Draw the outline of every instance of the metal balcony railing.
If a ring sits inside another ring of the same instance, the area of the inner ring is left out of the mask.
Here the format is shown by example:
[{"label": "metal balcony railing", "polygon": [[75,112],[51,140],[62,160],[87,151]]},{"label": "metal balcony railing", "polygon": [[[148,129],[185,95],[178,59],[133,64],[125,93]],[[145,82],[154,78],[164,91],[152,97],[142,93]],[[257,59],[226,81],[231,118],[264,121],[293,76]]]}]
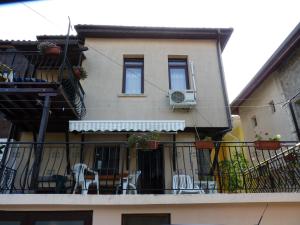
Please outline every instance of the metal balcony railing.
[{"label": "metal balcony railing", "polygon": [[66,56],[64,59],[64,53],[56,56],[42,54],[38,51],[18,51],[15,49],[9,49],[5,51],[0,51],[0,57],[1,75],[0,84],[7,86],[11,85],[14,87],[18,87],[15,85],[27,84],[29,88],[34,85],[57,84],[61,85],[68,99],[74,108],[80,119],[85,113],[84,96],[85,94],[77,78],[75,78],[71,63]]},{"label": "metal balcony railing", "polygon": [[[46,143],[12,142],[10,143],[0,143],[5,151],[1,162],[0,177],[0,192],[5,194],[12,193],[50,193],[99,194],[200,194],[227,193],[252,193],[275,192],[300,192],[300,153],[299,144],[293,143],[282,143],[281,147],[275,150],[258,150],[252,142],[214,142],[214,149],[196,149],[194,142],[161,142],[158,149],[154,150],[144,149],[128,149],[126,142],[72,142]],[[37,180],[32,180],[32,172],[37,145],[43,145],[43,152]]]}]

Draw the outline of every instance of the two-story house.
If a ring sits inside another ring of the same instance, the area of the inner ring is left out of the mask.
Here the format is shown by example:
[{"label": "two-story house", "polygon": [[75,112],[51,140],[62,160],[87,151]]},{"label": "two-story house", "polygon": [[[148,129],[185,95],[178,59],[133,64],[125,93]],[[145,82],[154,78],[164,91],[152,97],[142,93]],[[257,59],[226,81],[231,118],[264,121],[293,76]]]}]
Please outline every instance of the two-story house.
[{"label": "two-story house", "polygon": [[[298,223],[297,212],[300,207],[298,194],[293,193],[256,195],[252,192],[289,192],[300,189],[294,178],[277,176],[281,183],[275,185],[272,179],[260,170],[261,162],[255,160],[255,150],[252,144],[232,142],[223,143],[222,138],[231,128],[231,117],[227,97],[221,55],[233,29],[195,28],[173,28],[76,25],[77,36],[38,36],[36,42],[11,41],[0,53],[0,64],[7,69],[1,71],[4,82],[0,82],[0,96],[1,112],[13,124],[1,163],[0,178],[0,224],[22,224],[89,225],[94,224],[123,225],[194,224],[204,223],[218,224],[257,224],[265,208],[265,204],[269,202],[266,224],[280,224],[276,210],[280,210],[288,224]],[[288,164],[292,177],[299,168],[293,157],[300,147],[289,148],[286,144],[278,152],[287,154],[293,163]],[[36,51],[43,41],[51,41],[60,47],[60,54]],[[282,157],[270,160],[270,168],[282,161]],[[155,137],[156,144],[153,148],[145,137]],[[198,140],[209,139],[206,146],[198,147]],[[280,174],[286,171],[287,163],[282,163]],[[87,79],[80,79],[86,73]],[[231,196],[223,193],[236,193]],[[130,140],[136,141],[130,146]]]}]

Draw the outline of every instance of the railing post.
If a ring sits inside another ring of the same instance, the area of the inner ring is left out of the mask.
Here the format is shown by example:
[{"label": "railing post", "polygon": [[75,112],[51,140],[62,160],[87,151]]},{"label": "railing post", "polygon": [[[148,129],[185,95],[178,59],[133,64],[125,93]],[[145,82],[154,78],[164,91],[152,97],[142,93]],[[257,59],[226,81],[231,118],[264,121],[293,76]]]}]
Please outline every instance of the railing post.
[{"label": "railing post", "polygon": [[0,184],[3,178],[4,173],[6,165],[6,164],[8,153],[10,146],[10,141],[15,135],[16,130],[16,126],[13,122],[10,128],[9,136],[5,146],[1,162],[0,173]]}]

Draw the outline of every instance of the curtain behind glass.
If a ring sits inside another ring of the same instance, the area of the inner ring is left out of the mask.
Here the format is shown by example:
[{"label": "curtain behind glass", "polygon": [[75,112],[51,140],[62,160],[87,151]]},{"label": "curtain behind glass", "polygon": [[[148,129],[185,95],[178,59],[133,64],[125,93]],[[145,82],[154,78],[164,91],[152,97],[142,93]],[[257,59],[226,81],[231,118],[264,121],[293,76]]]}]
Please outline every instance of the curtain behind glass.
[{"label": "curtain behind glass", "polygon": [[126,68],[126,80],[125,93],[130,94],[141,94],[141,84],[142,72],[141,68]]},{"label": "curtain behind glass", "polygon": [[170,73],[171,85],[171,89],[174,90],[186,90],[186,71],[184,68],[170,68]]}]

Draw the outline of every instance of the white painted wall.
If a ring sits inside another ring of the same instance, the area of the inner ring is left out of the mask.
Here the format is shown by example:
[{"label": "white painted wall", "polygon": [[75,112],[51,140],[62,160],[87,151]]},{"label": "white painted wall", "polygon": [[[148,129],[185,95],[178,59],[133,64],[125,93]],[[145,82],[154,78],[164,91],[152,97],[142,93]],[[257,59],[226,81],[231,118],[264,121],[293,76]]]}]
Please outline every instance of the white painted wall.
[{"label": "white painted wall", "polygon": [[[264,133],[269,133],[269,137],[273,137],[274,135],[279,134],[282,136],[281,140],[286,141],[296,141],[297,139],[294,126],[291,119],[289,109],[288,107],[282,107],[283,103],[286,101],[278,78],[279,74],[275,72],[267,78],[239,108],[239,112],[241,119],[243,128],[245,135],[245,140],[250,141],[255,140],[255,134],[261,133],[264,138]],[[272,113],[271,107],[269,106],[269,102],[273,100],[276,105],[276,112]],[[251,118],[255,115],[258,123],[257,127],[254,127]]]}]

